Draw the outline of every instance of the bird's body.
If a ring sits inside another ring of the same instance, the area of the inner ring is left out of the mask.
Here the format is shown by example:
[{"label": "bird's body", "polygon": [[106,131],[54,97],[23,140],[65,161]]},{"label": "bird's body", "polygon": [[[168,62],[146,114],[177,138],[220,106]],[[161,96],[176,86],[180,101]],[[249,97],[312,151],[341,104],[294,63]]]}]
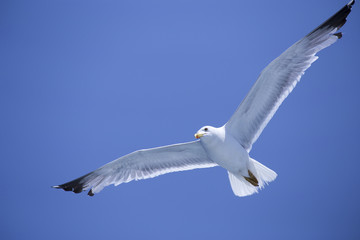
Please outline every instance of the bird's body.
[{"label": "bird's body", "polygon": [[341,38],[343,34],[335,32],[344,25],[354,3],[352,0],[333,16],[303,38],[298,41],[268,65],[261,73],[259,77],[249,92],[230,119],[224,126],[217,128],[209,126],[202,127],[195,135],[197,141],[141,150],[131,153],[109,163],[92,172],[72,181],[54,187],[77,193],[90,189],[89,195],[99,192],[106,186],[112,184],[116,185],[134,180],[145,179],[176,171],[181,171],[193,169],[220,166],[227,170],[233,192],[238,196],[246,196],[254,193],[276,178],[277,174],[273,171],[250,157],[249,154],[254,143],[284,100],[294,88],[304,73],[318,57],[316,55],[319,51],[331,45]]},{"label": "bird's body", "polygon": [[[270,169],[262,165],[255,160],[250,158],[249,154],[236,138],[227,130],[225,126],[218,128],[210,126],[205,126],[198,131],[195,135],[196,138],[200,138],[200,142],[207,154],[208,158],[220,166],[226,169],[228,172],[233,191],[239,196],[245,196],[257,191],[257,187],[262,188],[265,183],[272,181],[276,178],[277,174]],[[240,183],[241,187],[236,186]]]},{"label": "bird's body", "polygon": [[[241,145],[231,134],[227,133],[225,127],[215,128],[216,127],[207,126],[202,129],[206,128],[209,133],[201,137],[200,141],[202,145],[207,153],[209,158],[217,164],[232,173],[241,174],[244,176],[248,176],[249,154]],[[202,130],[198,130],[201,132]]]}]

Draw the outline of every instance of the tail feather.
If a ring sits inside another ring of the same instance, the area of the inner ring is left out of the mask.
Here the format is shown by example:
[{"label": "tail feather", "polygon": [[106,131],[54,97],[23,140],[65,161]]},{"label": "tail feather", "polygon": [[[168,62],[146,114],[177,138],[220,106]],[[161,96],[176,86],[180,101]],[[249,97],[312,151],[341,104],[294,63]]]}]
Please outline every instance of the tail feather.
[{"label": "tail feather", "polygon": [[241,197],[251,195],[258,192],[258,190],[263,188],[265,185],[274,180],[277,176],[277,174],[272,170],[268,168],[262,164],[253,159],[250,158],[250,163],[249,170],[258,181],[258,187],[255,186],[248,181],[245,177],[240,174],[236,174],[229,172],[228,171],[230,183],[233,191],[235,195]]},{"label": "tail feather", "polygon": [[252,163],[255,169],[255,174],[254,172],[255,177],[259,180],[259,185],[260,189],[262,188],[270,182],[271,182],[275,180],[277,176],[276,172],[270,169],[259,162],[251,158],[250,159],[250,163]]},{"label": "tail feather", "polygon": [[233,191],[235,195],[241,197],[251,195],[258,192],[258,188],[249,183],[243,176],[239,175],[234,175],[233,173],[229,172],[228,172],[230,183]]}]

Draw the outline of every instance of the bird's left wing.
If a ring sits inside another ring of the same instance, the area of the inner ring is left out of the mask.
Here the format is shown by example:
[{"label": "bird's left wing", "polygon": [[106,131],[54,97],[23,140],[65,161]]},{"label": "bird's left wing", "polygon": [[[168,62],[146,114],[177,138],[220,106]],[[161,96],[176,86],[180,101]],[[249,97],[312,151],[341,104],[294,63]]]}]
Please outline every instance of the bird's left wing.
[{"label": "bird's left wing", "polygon": [[226,130],[234,136],[242,145],[247,151],[251,150],[252,145],[257,139],[280,105],[283,101],[293,89],[304,73],[317,58],[316,53],[334,43],[338,39],[343,35],[335,32],[345,24],[346,18],[350,12],[354,1],[352,0],[334,15],[310,33],[289,48],[277,58],[270,63],[261,73],[259,77],[247,95],[229,121],[225,125]]},{"label": "bird's left wing", "polygon": [[56,188],[63,189],[66,191],[72,191],[76,193],[80,193],[84,190],[90,189],[88,195],[91,196],[99,192],[106,186],[113,184],[116,186],[120,184],[135,180],[145,179],[154,177],[171,172],[189,170],[199,168],[205,168],[217,166],[217,165],[207,157],[207,154],[199,141],[190,142],[149,149],[139,150],[124,156],[109,163],[92,172],[74,180],[58,186],[53,186]]}]

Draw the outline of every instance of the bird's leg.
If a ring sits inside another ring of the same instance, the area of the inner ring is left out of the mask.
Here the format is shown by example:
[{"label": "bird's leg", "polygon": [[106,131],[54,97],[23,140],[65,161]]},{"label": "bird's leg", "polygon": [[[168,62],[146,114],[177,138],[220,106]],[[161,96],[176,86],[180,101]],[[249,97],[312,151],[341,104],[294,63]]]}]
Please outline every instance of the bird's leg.
[{"label": "bird's leg", "polygon": [[249,183],[256,187],[260,185],[258,185],[258,180],[256,178],[250,170],[248,170],[249,177],[244,177]]}]

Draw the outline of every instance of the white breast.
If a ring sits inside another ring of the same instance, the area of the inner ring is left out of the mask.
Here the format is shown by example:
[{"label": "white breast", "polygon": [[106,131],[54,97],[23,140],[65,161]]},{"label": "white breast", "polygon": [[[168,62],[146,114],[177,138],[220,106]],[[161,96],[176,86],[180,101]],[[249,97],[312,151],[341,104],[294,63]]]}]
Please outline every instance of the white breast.
[{"label": "white breast", "polygon": [[231,134],[225,132],[225,128],[221,127],[221,128],[212,129],[212,134],[210,134],[201,138],[201,142],[208,155],[208,157],[222,167],[233,173],[244,172],[247,176],[247,173],[249,158],[248,152],[235,140]]}]

